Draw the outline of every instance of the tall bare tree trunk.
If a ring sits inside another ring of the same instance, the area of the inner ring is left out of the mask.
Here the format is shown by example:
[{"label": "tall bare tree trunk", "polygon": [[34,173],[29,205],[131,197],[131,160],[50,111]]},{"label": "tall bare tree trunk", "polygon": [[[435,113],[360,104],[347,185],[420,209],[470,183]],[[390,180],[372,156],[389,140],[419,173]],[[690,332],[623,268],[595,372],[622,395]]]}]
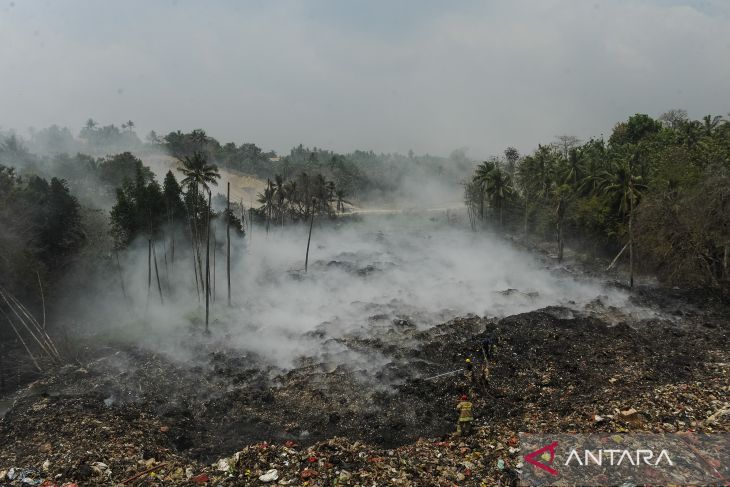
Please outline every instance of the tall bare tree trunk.
[{"label": "tall bare tree trunk", "polygon": [[308,266],[308,260],[310,245],[312,232],[314,216],[314,209],[312,209],[310,220],[309,234],[307,244],[305,260],[305,273],[307,272]]},{"label": "tall bare tree trunk", "polygon": [[253,200],[249,209],[249,242],[253,241],[252,240],[253,226]]},{"label": "tall bare tree trunk", "polygon": [[212,301],[215,302],[216,296],[216,289],[217,277],[216,273],[217,265],[216,267],[217,242],[215,233],[214,229],[212,233],[213,245],[213,257],[212,280]]},{"label": "tall bare tree trunk", "polygon": [[119,273],[121,288],[125,302],[128,298],[124,283],[122,271],[120,264],[118,255],[118,251],[115,251],[116,260],[118,273]]},{"label": "tall bare tree trunk", "polygon": [[559,219],[558,224],[558,261],[562,263],[563,257],[563,250],[564,246],[563,239],[563,228],[562,219]]},{"label": "tall bare tree trunk", "polygon": [[160,279],[158,270],[158,266],[156,256],[156,251],[154,245],[152,245],[152,251],[154,263],[155,272],[157,283],[159,295],[161,303],[162,304],[164,305],[164,301],[162,292]]},{"label": "tall bare tree trunk", "polygon": [[151,289],[152,265],[152,240],[148,238],[148,283],[147,290],[146,309],[149,304]]},{"label": "tall bare tree trunk", "polygon": [[[195,237],[191,220],[189,219],[190,224],[191,238],[191,243],[193,254],[192,256],[193,260],[193,265],[195,278],[196,292],[198,297],[198,301],[200,304],[200,285],[198,277],[198,268],[196,260],[196,250]],[[202,281],[202,275],[201,278]]]},{"label": "tall bare tree trunk", "polygon": [[246,233],[248,228],[247,223],[247,221],[245,217],[245,212],[243,204],[243,200],[242,197],[240,201],[241,215],[241,219],[242,227],[244,231],[244,233]]},{"label": "tall bare tree trunk", "polygon": [[[205,286],[204,285],[203,272],[203,267],[201,253],[202,239],[200,235],[200,226],[198,223],[197,213],[197,209],[199,190],[197,183],[196,182],[195,189],[195,194],[194,203],[193,226],[195,234],[195,254],[197,259],[198,271],[199,276],[200,274],[201,287]],[[207,292],[205,288],[203,290]]]},{"label": "tall bare tree trunk", "polygon": [[172,216],[171,219],[171,226],[170,230],[171,240],[171,265],[174,271],[175,246],[175,233],[174,220],[174,216]]},{"label": "tall bare tree trunk", "polygon": [[633,288],[634,284],[634,266],[633,243],[633,197],[634,196],[630,195],[629,200],[630,205],[629,222],[629,251],[630,283],[630,288]]},{"label": "tall bare tree trunk", "polygon": [[205,277],[206,287],[205,291],[206,299],[205,322],[205,332],[209,333],[209,317],[210,295],[210,221],[209,221],[211,198],[211,192],[209,191],[208,205],[206,223],[207,230],[206,247],[206,272]]},{"label": "tall bare tree trunk", "polygon": [[227,272],[227,282],[228,306],[231,307],[231,288],[230,265],[230,219],[231,215],[230,204],[230,182],[228,182],[227,187],[227,217],[226,224],[227,254],[226,258]]}]

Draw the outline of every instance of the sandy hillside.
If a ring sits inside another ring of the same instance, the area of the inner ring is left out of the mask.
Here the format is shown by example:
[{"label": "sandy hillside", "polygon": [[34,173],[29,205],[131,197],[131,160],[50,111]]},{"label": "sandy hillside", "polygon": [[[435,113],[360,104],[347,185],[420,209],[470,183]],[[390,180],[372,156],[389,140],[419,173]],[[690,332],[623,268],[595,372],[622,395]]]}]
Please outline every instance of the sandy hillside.
[{"label": "sandy hillside", "polygon": [[[231,199],[234,203],[243,200],[244,206],[249,207],[253,202],[255,206],[256,195],[265,188],[266,182],[253,176],[237,173],[224,168],[218,168],[221,175],[218,185],[213,191],[214,195],[218,193],[225,194],[227,182],[231,183]],[[170,156],[158,155],[160,156],[148,156],[144,158],[144,163],[150,166],[160,181],[161,181],[168,170],[173,170],[179,180],[181,176],[177,169],[180,166],[177,160]]]}]

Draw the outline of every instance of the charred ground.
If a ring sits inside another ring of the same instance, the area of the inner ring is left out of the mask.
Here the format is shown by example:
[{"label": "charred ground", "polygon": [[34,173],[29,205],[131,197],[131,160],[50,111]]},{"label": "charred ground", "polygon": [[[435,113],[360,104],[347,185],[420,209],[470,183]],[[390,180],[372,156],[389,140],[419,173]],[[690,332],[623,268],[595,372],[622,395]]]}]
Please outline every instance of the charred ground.
[{"label": "charred ground", "polygon": [[[677,430],[730,431],[728,416],[729,317],[727,307],[706,297],[644,287],[633,294],[633,301],[659,309],[662,317],[638,320],[602,305],[600,298],[583,310],[550,307],[497,320],[472,316],[457,318],[427,329],[419,329],[405,316],[373,315],[374,328],[366,335],[355,334],[336,341],[349,350],[383,358],[386,364],[376,371],[304,360],[291,370],[276,369],[254,354],[243,355],[218,342],[199,348],[193,366],[183,365],[166,356],[135,348],[108,350],[78,365],[71,365],[32,384],[18,395],[13,408],[0,423],[0,467],[39,467],[48,459],[47,477],[101,483],[119,481],[158,461],[192,468],[197,475],[215,460],[253,444],[297,444],[319,452],[327,444],[340,454],[358,440],[368,447],[368,459],[380,451],[398,452],[425,443],[418,438],[433,438],[424,448],[434,448],[454,430],[454,403],[459,394],[470,392],[469,384],[462,373],[431,380],[426,377],[461,368],[468,355],[481,361],[480,341],[489,336],[498,338],[489,391],[475,400],[478,433],[461,448],[509,457],[493,447],[523,431],[673,431]],[[248,466],[239,454],[237,474],[253,467],[255,473],[237,480],[248,484],[268,469],[260,460]],[[180,469],[161,468],[156,481],[168,474],[172,483],[185,482]],[[346,465],[348,473],[366,472],[374,466],[362,459]],[[504,475],[487,462],[481,475]],[[432,482],[414,471],[409,474],[412,482]],[[110,474],[91,467],[96,461],[108,465]],[[292,464],[289,469],[295,478],[304,467]],[[334,437],[346,438],[345,443],[330,446]],[[336,475],[336,463],[321,473]],[[466,469],[457,462],[453,476]],[[620,413],[633,408],[636,414]]]}]

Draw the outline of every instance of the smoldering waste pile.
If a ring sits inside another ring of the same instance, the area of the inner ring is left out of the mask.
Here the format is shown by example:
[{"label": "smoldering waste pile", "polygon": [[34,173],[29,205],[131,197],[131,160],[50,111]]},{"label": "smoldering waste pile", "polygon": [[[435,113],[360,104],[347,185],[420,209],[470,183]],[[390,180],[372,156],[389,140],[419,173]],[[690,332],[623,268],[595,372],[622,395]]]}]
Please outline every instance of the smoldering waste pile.
[{"label": "smoldering waste pile", "polygon": [[[512,483],[519,467],[517,432],[675,431],[730,432],[728,316],[722,306],[692,307],[684,299],[648,292],[636,297],[675,315],[675,319],[607,322],[617,312],[601,306],[600,299],[581,312],[555,306],[494,321],[474,316],[455,319],[420,332],[405,315],[385,322],[387,315],[373,315],[371,332],[338,339],[338,345],[358,353],[380,357],[385,364],[376,371],[304,360],[289,372],[274,368],[255,355],[244,355],[213,344],[200,350],[196,367],[183,366],[164,356],[139,349],[112,350],[79,366],[69,366],[19,392],[13,408],[0,423],[0,485],[204,485],[366,485],[491,485]],[[476,432],[468,438],[453,437],[456,398],[470,388],[462,373],[431,380],[424,378],[462,367],[467,356],[481,361],[480,341],[488,336],[498,338],[489,391],[475,398]]]}]

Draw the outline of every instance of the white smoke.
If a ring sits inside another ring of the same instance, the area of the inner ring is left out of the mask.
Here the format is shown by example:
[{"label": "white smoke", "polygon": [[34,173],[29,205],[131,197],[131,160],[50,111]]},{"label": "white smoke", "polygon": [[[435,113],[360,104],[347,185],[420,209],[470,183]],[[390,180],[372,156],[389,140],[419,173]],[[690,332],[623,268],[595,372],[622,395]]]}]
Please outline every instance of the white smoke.
[{"label": "white smoke", "polygon": [[268,234],[256,225],[243,242],[235,240],[232,253],[232,307],[227,307],[224,232],[217,229],[215,301],[211,303],[210,336],[191,338],[189,329],[203,329],[204,298],[195,292],[192,256],[185,246],[190,242],[176,242],[176,258],[173,266],[170,247],[155,244],[164,301],[161,305],[153,267],[151,288],[148,295],[147,241],[131,249],[120,259],[128,300],[122,298],[117,276],[105,278],[106,295],[81,296],[74,306],[91,312],[83,318],[93,336],[113,336],[164,352],[183,362],[192,357],[195,347],[223,346],[257,354],[270,363],[283,368],[292,367],[302,356],[333,364],[355,362],[377,367],[383,361],[380,357],[362,356],[349,350],[337,339],[381,333],[393,327],[393,319],[404,319],[420,330],[464,314],[500,317],[553,305],[582,310],[599,296],[604,306],[632,310],[626,293],[586,278],[574,278],[550,268],[536,257],[491,234],[469,232],[464,225],[446,225],[440,213],[364,217],[359,221],[335,224],[324,222],[314,224],[307,274],[303,273],[308,228],[303,225],[271,228]]}]

